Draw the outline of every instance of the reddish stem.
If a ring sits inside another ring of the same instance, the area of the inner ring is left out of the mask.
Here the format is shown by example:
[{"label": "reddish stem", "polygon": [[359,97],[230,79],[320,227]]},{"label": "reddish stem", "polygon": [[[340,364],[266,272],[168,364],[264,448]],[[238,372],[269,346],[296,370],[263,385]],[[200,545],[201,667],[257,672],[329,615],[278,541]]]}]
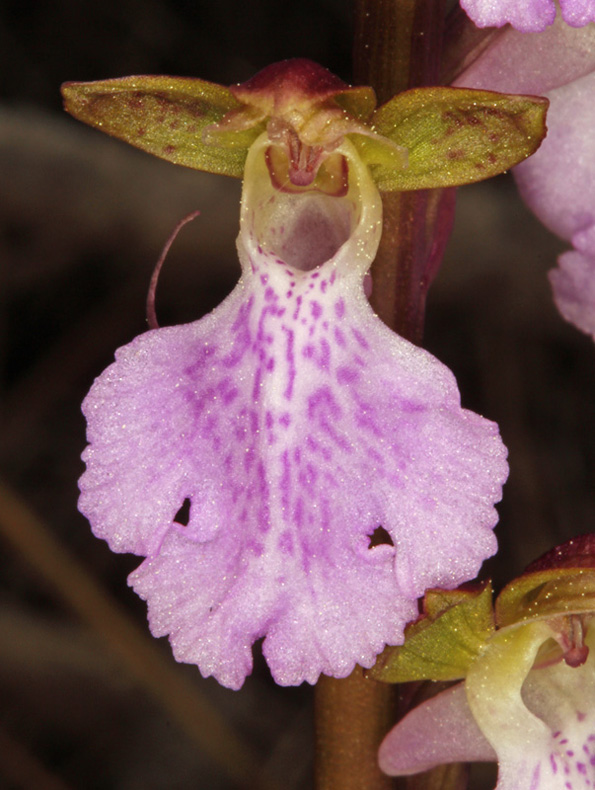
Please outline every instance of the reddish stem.
[{"label": "reddish stem", "polygon": [[[377,258],[372,268],[373,285],[372,304],[385,323],[413,342],[421,342],[427,290],[439,267],[454,215],[454,190],[426,190],[418,192],[383,195],[383,235]],[[394,785],[377,767],[377,752],[380,741],[394,721],[395,687],[378,683],[364,678],[358,666],[351,676],[345,679],[321,678],[316,688],[316,731],[317,745],[316,790],[387,790]],[[398,92],[413,87],[438,84],[446,0],[355,0],[354,74],[356,84],[373,85],[381,104]]]}]

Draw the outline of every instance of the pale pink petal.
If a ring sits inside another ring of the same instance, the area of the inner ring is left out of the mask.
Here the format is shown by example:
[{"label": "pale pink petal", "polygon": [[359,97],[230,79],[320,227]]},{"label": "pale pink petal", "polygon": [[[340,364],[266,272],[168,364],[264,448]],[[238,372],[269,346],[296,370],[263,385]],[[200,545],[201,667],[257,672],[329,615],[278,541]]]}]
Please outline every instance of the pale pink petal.
[{"label": "pale pink petal", "polygon": [[[268,141],[260,139],[251,149],[246,167],[239,251],[244,274],[232,295],[212,314],[193,324],[148,332],[117,353],[117,360],[95,383],[83,406],[90,426],[80,505],[97,534],[116,549],[148,556],[129,581],[148,604],[152,633],[169,636],[176,659],[197,664],[202,672],[238,689],[252,666],[252,642],[264,636],[263,652],[279,684],[314,683],[321,672],[340,677],[349,674],[356,663],[369,667],[385,644],[401,642],[404,626],[417,612],[416,599],[427,585],[453,587],[476,574],[483,560],[495,551],[496,503],[507,472],[504,449],[495,425],[461,408],[454,376],[431,355],[393,334],[373,314],[363,292],[363,279],[377,248],[382,205],[365,167],[348,141],[338,150],[349,162],[349,191],[343,198],[316,193],[283,193],[272,188],[264,156]],[[369,537],[381,525],[394,542],[369,548]],[[188,526],[177,525],[173,518],[186,499],[191,502]]]},{"label": "pale pink petal", "polygon": [[[525,33],[540,31],[553,23],[556,13],[554,0],[461,0],[461,5],[475,24],[479,27],[495,26],[500,27],[506,24],[510,24],[518,30]],[[567,5],[572,5],[572,1]]]},{"label": "pale pink petal", "polygon": [[549,278],[553,289],[556,305],[565,319],[595,339],[595,259],[576,251],[571,251],[561,255],[558,261],[558,267],[549,273]]},{"label": "pale pink petal", "polygon": [[559,0],[563,18],[568,25],[576,27],[581,27],[595,21],[595,4],[594,0]]},{"label": "pale pink petal", "polygon": [[548,135],[536,153],[516,168],[515,173],[522,196],[544,224],[561,237],[571,241],[576,234],[586,231],[595,224],[595,136],[593,130],[595,123],[595,72],[549,93],[550,105],[548,113]]},{"label": "pale pink petal", "polygon": [[475,761],[496,761],[496,754],[478,727],[468,705],[464,683],[459,683],[422,704],[407,714],[385,738],[379,750],[379,764],[382,771],[390,776],[402,776],[422,772],[444,763]]},{"label": "pale pink petal", "polygon": [[[541,95],[584,76],[595,69],[595,24],[580,28],[571,28],[558,16],[553,24],[542,32],[528,35],[511,28],[502,31],[487,48],[454,82],[455,86],[491,90],[507,93],[517,93]],[[547,118],[551,130],[551,114]],[[589,0],[594,8],[595,2]]]},{"label": "pale pink petal", "polygon": [[522,197],[547,227],[574,245],[575,251],[562,256],[559,261],[560,268],[550,273],[556,302],[565,318],[575,324],[581,330],[593,335],[595,324],[595,286],[592,279],[595,269],[595,139],[593,133],[595,121],[595,72],[569,85],[551,92],[549,96],[551,103],[548,117],[549,135],[535,155],[514,170]]}]

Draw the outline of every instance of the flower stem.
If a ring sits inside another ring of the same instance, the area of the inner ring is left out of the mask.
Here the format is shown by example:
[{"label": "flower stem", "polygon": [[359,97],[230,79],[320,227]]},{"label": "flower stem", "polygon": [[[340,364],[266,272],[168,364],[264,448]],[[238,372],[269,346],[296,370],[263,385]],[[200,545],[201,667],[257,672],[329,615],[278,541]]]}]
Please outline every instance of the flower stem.
[{"label": "flower stem", "polygon": [[[371,304],[386,324],[417,344],[422,339],[427,290],[438,269],[454,216],[454,190],[425,190],[412,193],[383,195],[383,236],[372,274],[374,286]],[[381,740],[394,722],[395,687],[364,678],[361,668],[357,667],[347,679],[321,678],[316,687],[316,790],[388,790],[394,783],[377,768],[377,751]],[[381,104],[398,92],[413,87],[437,84],[439,79],[446,0],[355,0],[354,83],[372,85]]]},{"label": "flower stem", "polygon": [[[435,189],[383,194],[383,233],[377,256],[372,268],[373,290],[371,300],[373,307],[384,322],[404,337],[418,344],[422,341],[427,291],[438,270],[454,219],[455,191]],[[445,0],[356,0],[356,22],[354,56],[354,76],[357,83],[373,85],[380,104],[400,91],[439,83],[445,21]]]},{"label": "flower stem", "polygon": [[393,687],[364,677],[362,669],[357,666],[350,676],[344,679],[338,679],[322,676],[317,684],[315,709],[316,723],[316,790],[390,790],[393,786],[392,780],[381,772],[377,763],[377,753],[380,742],[394,723],[395,717]]}]

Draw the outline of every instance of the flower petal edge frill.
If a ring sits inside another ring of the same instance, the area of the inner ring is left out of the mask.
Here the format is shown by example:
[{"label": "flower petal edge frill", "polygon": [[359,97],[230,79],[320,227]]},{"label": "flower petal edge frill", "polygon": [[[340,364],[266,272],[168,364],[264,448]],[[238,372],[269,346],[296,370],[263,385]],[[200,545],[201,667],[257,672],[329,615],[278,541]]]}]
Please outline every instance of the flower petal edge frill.
[{"label": "flower petal edge frill", "polygon": [[[82,406],[89,425],[79,507],[113,550],[147,557],[128,581],[148,604],[150,628],[155,636],[168,635],[177,660],[192,663],[230,688],[239,688],[252,667],[252,643],[264,636],[263,652],[278,684],[315,683],[320,673],[346,677],[358,663],[369,668],[384,645],[402,643],[404,625],[418,614],[416,600],[428,586],[454,587],[475,575],[484,559],[495,552],[495,508],[507,473],[506,456],[496,425],[461,407],[454,375],[431,355],[392,333],[373,313],[363,292],[363,279],[376,252],[381,229],[381,200],[366,168],[347,138],[333,154],[344,157],[348,187],[345,194],[285,191],[272,185],[266,161],[270,143],[265,133],[251,146],[246,165],[238,246],[243,275],[232,294],[211,314],[191,324],[148,331],[117,352],[115,361],[96,381]],[[391,539],[374,547],[369,538],[381,526]],[[175,522],[177,512],[186,501],[190,508],[187,525]]]}]

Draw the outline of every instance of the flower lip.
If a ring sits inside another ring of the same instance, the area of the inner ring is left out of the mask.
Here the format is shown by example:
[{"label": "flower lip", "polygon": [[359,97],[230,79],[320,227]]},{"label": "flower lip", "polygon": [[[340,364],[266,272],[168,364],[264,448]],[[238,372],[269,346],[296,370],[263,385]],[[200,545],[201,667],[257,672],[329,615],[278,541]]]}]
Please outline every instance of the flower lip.
[{"label": "flower lip", "polygon": [[347,140],[331,156],[336,157],[335,170],[328,173],[327,189],[280,189],[271,170],[271,144],[266,132],[252,147],[247,161],[239,249],[244,248],[249,255],[274,267],[282,264],[296,272],[308,272],[326,265],[337,265],[339,256],[343,262],[342,273],[347,275],[350,269],[363,277],[373,258],[381,233],[381,201],[365,165],[359,158],[355,149]]}]

